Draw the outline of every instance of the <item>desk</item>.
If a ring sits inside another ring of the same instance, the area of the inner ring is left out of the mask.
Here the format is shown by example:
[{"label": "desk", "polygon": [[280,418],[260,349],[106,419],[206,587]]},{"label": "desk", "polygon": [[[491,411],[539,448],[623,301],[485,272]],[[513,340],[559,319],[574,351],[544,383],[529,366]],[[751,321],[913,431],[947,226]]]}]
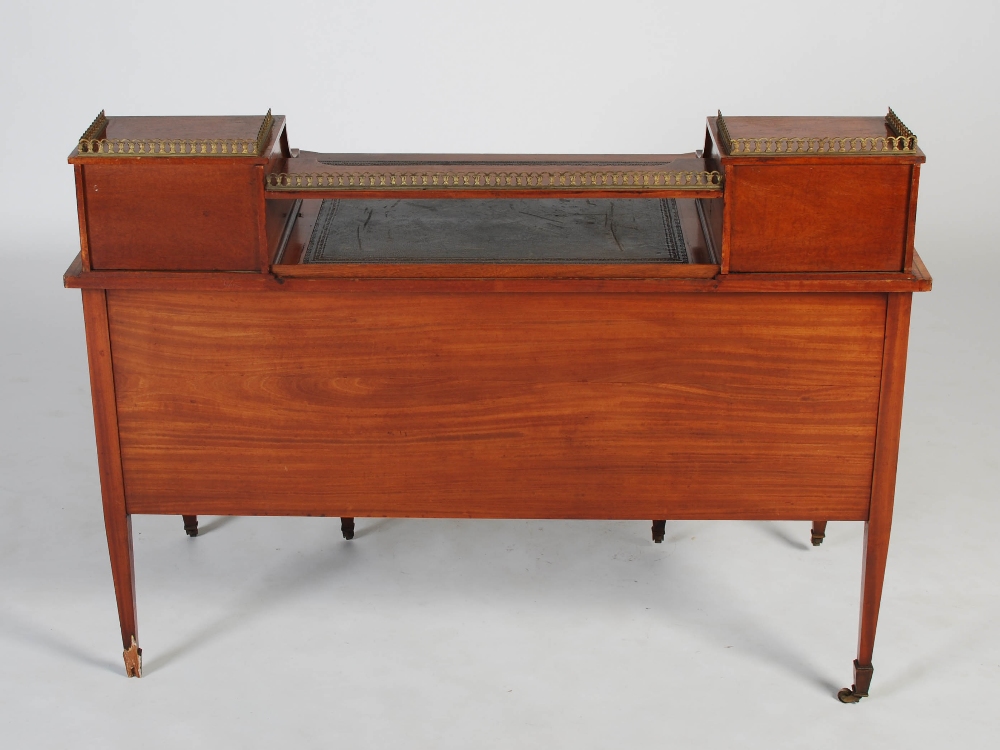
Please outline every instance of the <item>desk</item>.
[{"label": "desk", "polygon": [[921,153],[914,136],[891,111],[885,118],[708,118],[704,148],[682,155],[325,155],[291,150],[283,117],[157,118],[97,117],[70,157],[76,176],[82,250],[64,278],[83,295],[104,511],[128,675],[141,675],[134,591],[130,516],[137,513],[178,514],[193,537],[199,514],[336,516],[349,540],[357,517],[647,519],[658,544],[669,519],[811,520],[813,544],[820,545],[829,519],[866,523],[859,645],[852,686],[839,693],[845,703],[867,696],[892,512],[912,293],[932,286],[912,243]]}]

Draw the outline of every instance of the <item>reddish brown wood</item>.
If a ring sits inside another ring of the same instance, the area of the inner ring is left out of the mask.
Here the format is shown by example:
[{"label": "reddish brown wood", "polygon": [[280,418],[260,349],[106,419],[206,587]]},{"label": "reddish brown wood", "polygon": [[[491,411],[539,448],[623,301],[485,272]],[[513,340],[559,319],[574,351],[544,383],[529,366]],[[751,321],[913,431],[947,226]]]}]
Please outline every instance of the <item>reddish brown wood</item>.
[{"label": "reddish brown wood", "polygon": [[912,167],[907,164],[881,164],[872,157],[866,165],[844,165],[835,157],[826,157],[825,163],[806,166],[786,165],[778,156],[764,166],[727,165],[726,204],[731,204],[730,227],[730,272],[902,271],[904,264],[908,207]]},{"label": "reddish brown wood", "polygon": [[74,169],[78,214],[79,233],[81,249],[79,257],[81,261],[81,269],[87,271],[91,270],[86,210],[86,195],[84,169],[81,165],[74,165]]},{"label": "reddish brown wood", "polygon": [[924,284],[923,288],[911,290],[913,291],[930,291],[932,287],[932,278],[918,253],[914,250],[913,259],[913,267],[912,272],[915,278],[919,279]]},{"label": "reddish brown wood", "polygon": [[[276,255],[279,250],[279,245],[285,232],[287,223],[290,219],[289,214],[296,205],[296,201],[291,200],[283,201],[266,201],[265,211],[266,221],[266,243],[269,268],[271,263],[276,262]],[[289,261],[291,256],[297,256],[295,248],[289,250],[286,246],[285,262]],[[296,250],[301,254],[301,246]]]},{"label": "reddish brown wood", "polygon": [[[899,445],[899,426],[901,421],[910,314],[912,296],[908,294],[891,294],[888,299],[881,386],[870,509],[865,529],[863,580],[858,652],[856,667],[864,672],[869,683],[871,678],[872,657],[885,571],[892,517]],[[854,692],[867,695],[867,684],[858,685],[856,676]]]},{"label": "reddish brown wood", "polygon": [[123,453],[130,512],[374,516],[641,518],[863,518],[868,507],[885,308],[882,295],[554,295],[538,294],[256,295],[109,291]]},{"label": "reddish brown wood", "polygon": [[433,279],[437,280],[458,279],[712,279],[718,274],[718,266],[706,264],[659,263],[609,264],[550,264],[514,263],[499,265],[476,263],[417,263],[405,265],[362,263],[327,264],[276,266],[273,270],[276,275],[286,278],[319,279]]},{"label": "reddish brown wood", "polygon": [[[204,291],[221,290],[253,292],[306,291],[325,293],[420,292],[538,292],[575,294],[582,292],[657,294],[672,292],[751,292],[784,293],[791,292],[872,293],[929,291],[933,281],[917,255],[914,274],[892,273],[849,274],[734,274],[709,277],[718,267],[702,265],[664,264],[658,272],[662,277],[640,277],[633,266],[532,266],[526,269],[517,265],[457,264],[439,268],[451,276],[446,278],[421,278],[424,266],[416,264],[406,267],[387,265],[359,270],[360,276],[342,277],[326,276],[324,271],[308,274],[291,265],[273,266],[276,276],[254,273],[84,272],[76,259],[63,277],[66,288],[127,289],[155,291]],[[518,278],[517,273],[530,274],[534,267],[536,277]]]},{"label": "reddish brown wood", "polygon": [[[721,273],[725,275],[730,273],[731,269],[732,246],[733,242],[732,236],[733,230],[733,215],[734,209],[732,200],[725,200],[723,210],[722,237],[721,262]],[[731,185],[735,170],[732,166],[724,165],[724,177],[727,188]]]},{"label": "reddish brown wood", "polygon": [[[268,273],[273,257],[274,248],[269,243],[269,235],[267,223],[267,209],[263,191],[254,189],[254,211],[253,216],[255,220],[257,232],[257,238],[256,247],[258,255],[258,269],[263,273]],[[257,166],[252,169],[252,182],[258,185],[263,183],[265,172],[264,166]]]},{"label": "reddish brown wood", "polygon": [[257,217],[262,205],[261,168],[253,168],[234,159],[203,159],[196,165],[179,164],[170,158],[135,160],[123,165],[113,165],[101,160],[85,166],[88,224],[92,265],[94,269],[159,270],[258,270],[260,266],[260,241]]},{"label": "reddish brown wood", "polygon": [[281,157],[288,158],[292,156],[288,141],[287,128],[283,126],[280,133],[280,148],[279,152]]},{"label": "reddish brown wood", "polygon": [[911,184],[909,194],[907,222],[906,231],[904,263],[904,271],[912,272],[914,263],[915,247],[914,243],[915,237],[915,228],[920,169],[920,164],[912,166]]},{"label": "reddish brown wood", "polygon": [[120,623],[123,648],[129,649],[133,641],[138,642],[131,526],[130,516],[127,512],[121,460],[113,369],[105,292],[96,290],[83,290],[83,305],[94,413],[94,418],[105,523]]}]

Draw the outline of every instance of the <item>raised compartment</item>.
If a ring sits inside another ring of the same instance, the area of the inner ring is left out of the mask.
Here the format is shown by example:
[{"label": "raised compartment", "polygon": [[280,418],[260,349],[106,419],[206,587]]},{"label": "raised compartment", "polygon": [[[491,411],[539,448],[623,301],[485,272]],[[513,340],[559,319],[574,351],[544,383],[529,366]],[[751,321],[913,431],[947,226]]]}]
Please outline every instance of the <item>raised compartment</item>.
[{"label": "raised compartment", "polygon": [[896,272],[912,270],[913,234],[920,163],[925,161],[914,134],[890,111],[886,117],[723,117],[709,118],[705,153],[718,160],[726,177],[722,267],[724,272]]},{"label": "raised compartment", "polygon": [[273,118],[270,112],[263,116],[201,117],[106,117],[102,112],[81,138],[69,161],[75,165],[84,262],[87,270],[147,270],[260,271],[269,264],[263,185],[266,168],[284,147],[284,118]]}]

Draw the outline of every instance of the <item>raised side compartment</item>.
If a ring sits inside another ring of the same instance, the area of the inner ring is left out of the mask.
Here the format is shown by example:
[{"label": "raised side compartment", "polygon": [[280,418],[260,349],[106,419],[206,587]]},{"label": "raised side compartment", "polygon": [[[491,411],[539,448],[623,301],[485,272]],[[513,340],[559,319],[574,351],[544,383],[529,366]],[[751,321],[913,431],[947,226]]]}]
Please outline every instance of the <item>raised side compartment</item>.
[{"label": "raised side compartment", "polygon": [[724,218],[722,224],[722,271],[728,273],[908,272],[912,269],[914,223],[920,163],[925,160],[915,137],[890,110],[886,117],[725,117],[708,118],[707,159],[720,162],[725,178]]},{"label": "raised side compartment", "polygon": [[268,165],[281,154],[285,118],[261,117],[105,117],[103,111],[69,158],[77,166],[78,192],[83,206],[85,259],[89,270],[200,271],[261,271],[270,264],[265,216],[264,177]]}]

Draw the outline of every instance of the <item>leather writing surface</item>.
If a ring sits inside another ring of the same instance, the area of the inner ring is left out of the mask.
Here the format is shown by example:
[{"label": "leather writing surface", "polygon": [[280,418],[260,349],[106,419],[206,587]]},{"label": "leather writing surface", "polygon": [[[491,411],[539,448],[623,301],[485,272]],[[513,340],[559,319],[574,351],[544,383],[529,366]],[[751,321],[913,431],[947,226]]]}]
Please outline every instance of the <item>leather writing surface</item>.
[{"label": "leather writing surface", "polygon": [[324,200],[302,262],[306,263],[369,262],[609,262],[689,262],[675,200],[638,199],[430,200]]}]

